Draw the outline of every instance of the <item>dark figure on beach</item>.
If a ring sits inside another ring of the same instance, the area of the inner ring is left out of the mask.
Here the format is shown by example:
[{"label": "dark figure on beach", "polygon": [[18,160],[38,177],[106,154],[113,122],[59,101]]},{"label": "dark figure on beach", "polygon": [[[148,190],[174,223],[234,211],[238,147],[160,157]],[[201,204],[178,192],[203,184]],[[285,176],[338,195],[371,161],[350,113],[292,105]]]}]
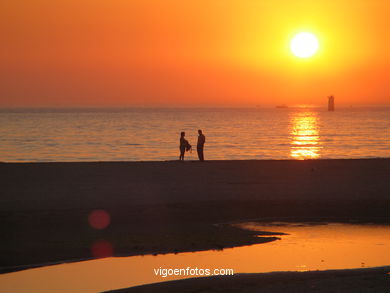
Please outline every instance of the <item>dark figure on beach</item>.
[{"label": "dark figure on beach", "polygon": [[197,147],[197,151],[199,159],[199,161],[203,162],[204,160],[204,145],[206,140],[204,134],[203,136],[202,130],[198,130],[198,136]]},{"label": "dark figure on beach", "polygon": [[185,152],[191,150],[191,146],[187,140],[185,138],[185,132],[181,132],[180,141],[180,154],[179,159],[180,161],[184,161],[184,158]]}]

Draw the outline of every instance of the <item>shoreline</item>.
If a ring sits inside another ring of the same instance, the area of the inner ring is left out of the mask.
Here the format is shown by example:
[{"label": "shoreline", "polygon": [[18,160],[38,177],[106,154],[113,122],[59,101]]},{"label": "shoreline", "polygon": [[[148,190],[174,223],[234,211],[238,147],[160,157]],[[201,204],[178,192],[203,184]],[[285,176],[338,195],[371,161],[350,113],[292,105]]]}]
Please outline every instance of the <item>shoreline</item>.
[{"label": "shoreline", "polygon": [[119,160],[112,160],[102,161],[98,160],[84,161],[0,161],[0,164],[60,164],[104,164],[109,163],[118,164],[149,163],[173,163],[177,162],[182,163],[212,163],[227,162],[231,163],[238,162],[285,162],[308,161],[347,161],[354,160],[352,161],[369,160],[390,160],[390,157],[362,157],[356,158],[352,157],[334,158],[322,158],[308,159],[293,159],[289,158],[283,159],[225,159],[205,160],[204,162],[200,162],[197,158],[189,160],[190,159],[185,159],[184,161],[180,161],[175,159],[169,160],[137,160],[133,161]]},{"label": "shoreline", "polygon": [[[279,227],[283,227],[285,224],[289,224],[318,225],[339,224],[377,226],[377,225],[384,226],[390,225],[390,216],[382,221],[375,221],[375,219],[358,219],[354,220],[348,219],[301,219],[298,221],[295,219],[278,218],[268,219],[248,219],[240,221],[228,223],[212,224],[220,227],[224,227],[228,226],[228,229],[238,229],[245,233],[246,231],[251,239],[247,238],[246,237],[245,242],[241,243],[237,241],[227,246],[218,245],[207,248],[193,248],[188,250],[180,251],[176,249],[151,251],[144,253],[127,254],[127,253],[114,255],[114,257],[121,257],[144,256],[151,255],[156,256],[168,254],[174,254],[191,252],[214,251],[241,247],[267,243],[279,240],[281,240],[280,236],[288,235],[288,233],[281,232],[277,232]],[[25,270],[71,263],[89,261],[99,259],[95,257],[91,256],[89,257],[66,259],[50,262],[31,264],[22,264],[14,266],[4,267],[0,267],[0,275]],[[272,224],[276,227],[275,232],[254,230],[241,227],[240,224],[254,222],[266,224]],[[352,271],[358,268],[350,268]]]},{"label": "shoreline", "polygon": [[[128,254],[128,253],[114,255],[114,257],[121,257],[144,256],[151,255],[156,256],[168,254],[172,254],[192,252],[214,251],[260,244],[281,240],[278,236],[282,236],[286,234],[282,232],[278,232],[260,231],[247,229],[237,226],[240,224],[248,222],[256,222],[260,219],[247,219],[238,222],[215,224],[214,225],[222,226],[229,225],[229,228],[237,229],[242,231],[244,235],[249,237],[245,238],[245,242],[240,242],[242,239],[236,239],[236,242],[222,245],[223,244],[217,244],[214,246],[206,247],[190,248],[187,250],[170,249],[166,250],[156,250],[152,251]],[[357,219],[352,221],[349,219],[307,219],[298,221],[295,219],[284,219],[280,218],[272,219],[261,219],[260,223],[269,224],[274,222],[277,228],[281,224],[294,223],[308,225],[324,225],[337,223],[355,225],[390,225],[390,217],[389,217],[382,221],[375,221],[375,219]],[[22,264],[14,266],[4,267],[0,267],[0,275],[19,271],[38,268],[71,263],[89,261],[99,259],[95,257],[91,256],[90,257],[74,258],[42,263],[30,264]],[[358,268],[344,269],[347,270],[354,270]]]},{"label": "shoreline", "polygon": [[[0,163],[0,182],[3,193],[0,199],[0,219],[3,224],[0,229],[4,239],[0,245],[1,261],[1,272],[10,267],[93,258],[91,248],[94,243],[102,238],[113,245],[113,255],[136,255],[216,249],[253,244],[257,241],[253,233],[216,224],[253,220],[272,221],[278,220],[324,222],[390,223],[390,182],[387,175],[390,171],[390,159],[345,159],[323,160],[275,160],[209,161],[205,163],[155,162],[142,162],[14,163]],[[106,229],[92,229],[88,222],[89,213],[97,209],[106,211],[110,216],[110,223]]]}]

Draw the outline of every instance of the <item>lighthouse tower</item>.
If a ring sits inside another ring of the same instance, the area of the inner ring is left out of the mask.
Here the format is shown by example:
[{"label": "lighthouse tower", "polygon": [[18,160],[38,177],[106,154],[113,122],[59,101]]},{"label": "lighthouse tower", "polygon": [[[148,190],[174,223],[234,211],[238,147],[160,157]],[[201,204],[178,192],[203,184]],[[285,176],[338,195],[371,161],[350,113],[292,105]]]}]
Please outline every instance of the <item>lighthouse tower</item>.
[{"label": "lighthouse tower", "polygon": [[334,96],[332,95],[328,97],[328,111],[333,111],[335,110],[334,103]]}]

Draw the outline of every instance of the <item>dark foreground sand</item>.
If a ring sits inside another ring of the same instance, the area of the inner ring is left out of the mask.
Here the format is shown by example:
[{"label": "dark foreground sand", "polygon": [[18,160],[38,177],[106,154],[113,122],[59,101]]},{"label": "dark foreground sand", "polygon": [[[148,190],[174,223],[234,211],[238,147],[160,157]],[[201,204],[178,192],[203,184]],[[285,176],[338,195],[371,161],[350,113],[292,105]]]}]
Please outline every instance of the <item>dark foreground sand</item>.
[{"label": "dark foreground sand", "polygon": [[[0,207],[0,231],[2,238],[0,245],[0,264],[2,273],[45,263],[91,258],[91,247],[97,241],[102,239],[112,244],[114,255],[130,255],[216,249],[274,240],[273,236],[263,239],[253,237],[255,232],[241,230],[224,225],[213,224],[251,219],[297,221],[333,221],[390,222],[390,159],[370,159],[366,160],[266,161],[217,161],[201,163],[197,162],[118,162],[96,163],[64,163],[0,164],[0,184],[1,188]],[[88,223],[88,215],[95,209],[105,209],[111,216],[111,223],[105,230],[94,230]]]},{"label": "dark foreground sand", "polygon": [[336,270],[305,272],[301,273],[297,272],[283,272],[260,274],[239,274],[234,276],[201,278],[175,281],[154,284],[113,291],[109,292],[122,293],[152,293],[156,292],[160,293],[183,292],[221,293],[230,292],[255,293],[315,292],[320,293],[340,292],[347,293],[380,292],[390,292],[390,267],[385,267],[381,268],[346,270]]}]

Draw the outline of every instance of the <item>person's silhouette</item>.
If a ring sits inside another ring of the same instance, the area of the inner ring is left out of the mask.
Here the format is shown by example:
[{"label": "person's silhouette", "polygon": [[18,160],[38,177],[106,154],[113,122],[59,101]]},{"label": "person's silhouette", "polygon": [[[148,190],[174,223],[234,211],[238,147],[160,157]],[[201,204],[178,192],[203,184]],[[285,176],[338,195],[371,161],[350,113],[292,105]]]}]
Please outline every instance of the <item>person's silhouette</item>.
[{"label": "person's silhouette", "polygon": [[203,136],[202,130],[199,129],[198,132],[199,136],[198,134],[197,149],[197,150],[199,161],[203,162],[204,160],[204,145],[206,140],[204,134]]},{"label": "person's silhouette", "polygon": [[181,161],[185,161],[184,160],[185,151],[191,149],[191,145],[189,143],[185,138],[185,132],[181,132],[180,141],[180,147],[179,145],[180,153],[179,160]]}]

